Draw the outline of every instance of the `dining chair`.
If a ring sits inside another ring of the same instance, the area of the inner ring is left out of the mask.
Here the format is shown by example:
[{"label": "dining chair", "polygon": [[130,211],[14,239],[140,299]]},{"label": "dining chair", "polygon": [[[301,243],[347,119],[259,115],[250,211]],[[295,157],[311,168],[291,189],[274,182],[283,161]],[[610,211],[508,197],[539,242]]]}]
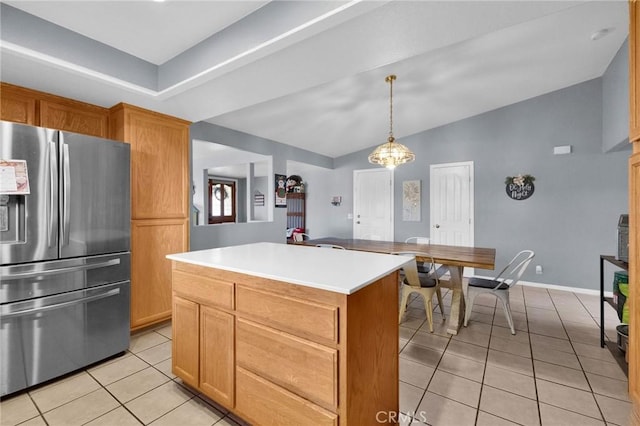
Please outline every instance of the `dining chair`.
[{"label": "dining chair", "polygon": [[533,251],[529,250],[523,250],[516,254],[506,267],[494,278],[490,279],[474,277],[469,278],[466,299],[466,303],[464,325],[466,327],[471,314],[474,298],[480,294],[492,294],[500,300],[503,306],[507,320],[510,326],[511,334],[516,335],[509,300],[509,291],[519,280],[535,255]]},{"label": "dining chair", "polygon": [[[421,236],[413,236],[415,237],[410,237],[405,240],[405,243],[424,244],[430,244],[430,238]],[[417,262],[418,272],[423,274],[427,273],[428,274],[431,269],[431,265],[425,265],[424,262]],[[435,267],[437,271],[439,278],[448,272],[448,268],[444,265],[436,264]]]},{"label": "dining chair", "polygon": [[316,247],[324,248],[328,248],[345,250],[345,248],[341,246],[332,244],[316,244]]},{"label": "dining chair", "polygon": [[[415,237],[410,237],[405,240],[405,243],[424,244],[430,244],[430,238],[426,237],[414,236]],[[420,273],[428,273],[430,269],[430,265],[425,265],[424,262],[417,261],[417,266],[419,274]]]},{"label": "dining chair", "polygon": [[294,233],[293,236],[293,241],[296,242],[303,242],[306,236],[306,239],[310,239],[311,238],[308,234],[304,233]]},{"label": "dining chair", "polygon": [[413,236],[415,237],[410,237],[405,240],[405,243],[428,244],[430,244],[430,238],[428,237]]},{"label": "dining chair", "polygon": [[409,296],[413,293],[417,293],[423,297],[430,332],[433,332],[433,306],[432,299],[434,294],[436,294],[440,308],[441,313],[444,321],[445,319],[439,279],[432,258],[430,263],[432,270],[428,273],[418,273],[416,257],[430,257],[427,253],[404,251],[402,252],[395,252],[391,254],[412,257],[411,261],[403,266],[404,276],[401,277],[401,299],[399,317],[399,322],[402,323],[402,318],[405,313]]}]

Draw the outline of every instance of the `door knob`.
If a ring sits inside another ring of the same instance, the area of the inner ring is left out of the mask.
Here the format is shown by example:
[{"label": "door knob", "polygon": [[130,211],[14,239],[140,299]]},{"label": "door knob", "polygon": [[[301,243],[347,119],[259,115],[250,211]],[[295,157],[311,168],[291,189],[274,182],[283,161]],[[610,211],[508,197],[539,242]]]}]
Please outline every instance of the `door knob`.
[{"label": "door knob", "polygon": [[360,224],[360,221],[357,221],[356,224]]},{"label": "door knob", "polygon": [[438,224],[437,224],[433,227],[438,228],[441,226]]}]

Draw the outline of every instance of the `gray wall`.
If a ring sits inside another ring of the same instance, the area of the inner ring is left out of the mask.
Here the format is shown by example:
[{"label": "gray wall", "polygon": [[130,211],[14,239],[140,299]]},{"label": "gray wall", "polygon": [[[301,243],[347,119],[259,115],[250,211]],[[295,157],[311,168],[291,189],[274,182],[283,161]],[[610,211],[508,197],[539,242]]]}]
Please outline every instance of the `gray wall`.
[{"label": "gray wall", "polygon": [[628,39],[623,44],[611,62],[602,78],[603,92],[603,97],[602,101],[603,109],[603,123],[602,146],[603,151],[605,152],[629,148],[628,138],[629,124],[629,82],[628,71],[629,67],[628,60]]},{"label": "gray wall", "polygon": [[[325,156],[280,143],[264,139],[251,135],[203,122],[193,124],[190,128],[190,138],[199,140],[212,142],[262,154],[273,156],[273,173],[287,174],[287,160],[301,161],[322,167],[329,168],[333,167],[333,159]],[[270,222],[255,222],[198,226],[191,226],[190,233],[190,250],[196,250],[249,243],[258,241],[277,242],[286,242],[286,208],[274,208],[274,220]]]},{"label": "gray wall", "polygon": [[[618,216],[628,210],[627,162],[630,151],[602,153],[602,78],[590,81],[405,138],[399,140],[415,152],[416,162],[398,167],[395,171],[395,200],[401,200],[402,181],[418,179],[422,181],[422,222],[402,222],[401,202],[395,205],[395,240],[399,241],[414,235],[429,235],[429,164],[473,161],[475,172],[475,246],[497,248],[496,266],[505,265],[517,251],[527,248],[537,252],[533,265],[543,265],[544,274],[536,275],[532,266],[523,278],[527,281],[591,289],[599,288],[598,254],[616,254],[616,228]],[[335,159],[336,177],[342,186],[352,187],[352,170],[372,167],[367,161],[368,149]],[[535,193],[526,201],[514,201],[506,196],[504,178],[521,173],[535,176]],[[569,155],[553,155],[553,147],[558,145],[573,145],[573,153]],[[336,234],[351,236],[351,223],[340,222]],[[493,271],[476,270],[476,275],[492,275]],[[350,193],[343,205],[352,206],[353,201]]]},{"label": "gray wall", "polygon": [[[596,79],[454,123],[399,139],[415,152],[417,160],[395,170],[395,198],[400,201],[403,180],[422,180],[422,220],[418,222],[402,222],[401,203],[396,203],[395,240],[402,240],[408,236],[429,234],[429,165],[462,161],[473,161],[475,170],[475,246],[497,248],[496,266],[505,265],[518,250],[529,248],[536,252],[534,263],[523,279],[528,281],[597,290],[599,281],[598,255],[616,253],[616,225],[619,214],[628,212],[627,161],[631,151],[627,143],[604,153],[604,96],[615,102],[615,80],[625,78],[613,64],[604,77]],[[372,168],[366,157],[373,148],[332,159],[274,142],[204,123],[192,125],[192,138],[230,145],[253,152],[274,155],[274,173],[300,174],[308,184],[307,225],[312,236],[332,235],[352,237],[352,221],[347,219],[353,205],[353,170]],[[286,223],[285,209],[274,209],[274,222],[191,227],[191,250],[260,241],[283,242]],[[535,194],[527,200],[515,202],[505,195],[504,178],[518,173],[535,175]],[[304,167],[287,167],[287,160],[333,169],[329,174],[319,170],[305,171]],[[553,155],[553,146],[572,145],[573,153],[569,155]],[[344,198],[341,207],[326,207],[332,195],[340,195]],[[543,265],[544,272],[541,276],[534,273],[534,265]],[[476,270],[477,275],[492,275],[493,271]]]},{"label": "gray wall", "polygon": [[339,207],[331,205],[332,196],[342,194],[336,193],[332,193],[334,186],[332,182],[332,177],[335,172],[331,169],[323,168],[303,163],[289,161],[287,164],[287,175],[300,175],[305,185],[306,199],[306,232],[313,238],[318,238],[336,235],[335,228],[335,221],[331,220],[332,216]]}]

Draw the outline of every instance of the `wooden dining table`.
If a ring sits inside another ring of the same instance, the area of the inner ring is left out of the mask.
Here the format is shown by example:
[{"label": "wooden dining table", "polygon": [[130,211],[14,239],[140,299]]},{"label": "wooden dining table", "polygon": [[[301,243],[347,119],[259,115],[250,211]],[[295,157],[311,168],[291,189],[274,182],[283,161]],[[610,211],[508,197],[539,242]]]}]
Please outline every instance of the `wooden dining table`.
[{"label": "wooden dining table", "polygon": [[431,258],[437,263],[447,266],[450,273],[450,278],[448,282],[444,280],[441,282],[443,287],[449,287],[452,291],[452,299],[447,332],[456,336],[464,318],[466,287],[466,282],[462,279],[464,267],[468,267],[492,270],[495,268],[495,258],[496,250],[492,248],[470,247],[433,244],[421,244],[387,241],[327,237],[325,238],[313,239],[292,243],[301,245],[314,246],[321,244],[337,245],[349,250],[355,250],[387,254],[406,251],[424,253],[431,257],[415,256],[418,261],[431,262]]}]

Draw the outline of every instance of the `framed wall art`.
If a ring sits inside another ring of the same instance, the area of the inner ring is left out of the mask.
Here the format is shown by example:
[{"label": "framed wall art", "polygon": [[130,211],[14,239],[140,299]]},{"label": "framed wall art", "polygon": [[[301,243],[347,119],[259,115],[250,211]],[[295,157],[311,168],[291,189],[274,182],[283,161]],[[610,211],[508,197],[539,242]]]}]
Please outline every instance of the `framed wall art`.
[{"label": "framed wall art", "polygon": [[403,221],[421,221],[421,184],[420,180],[413,180],[411,181],[403,181]]},{"label": "framed wall art", "polygon": [[287,177],[283,174],[275,174],[275,208],[287,208],[286,193],[286,183]]}]

